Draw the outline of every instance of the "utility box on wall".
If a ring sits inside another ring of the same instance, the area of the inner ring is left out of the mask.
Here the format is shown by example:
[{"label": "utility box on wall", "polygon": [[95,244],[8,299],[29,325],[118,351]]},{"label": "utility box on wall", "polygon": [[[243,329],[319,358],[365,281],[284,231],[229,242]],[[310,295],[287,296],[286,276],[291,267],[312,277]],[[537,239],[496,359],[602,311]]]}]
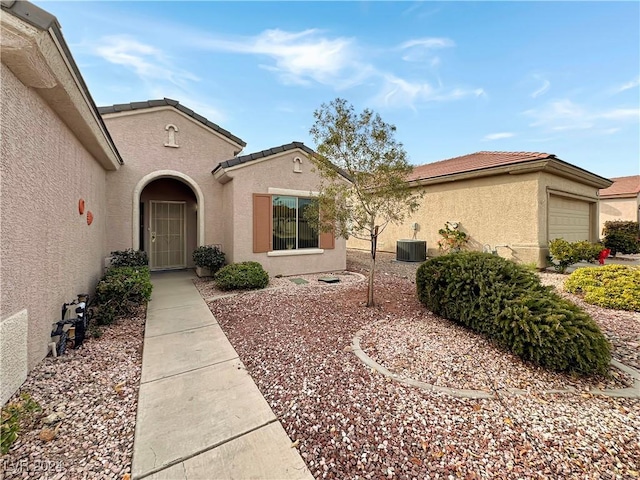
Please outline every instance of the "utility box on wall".
[{"label": "utility box on wall", "polygon": [[412,262],[424,262],[426,259],[426,252],[427,248],[426,241],[422,240],[405,239],[397,241],[396,258],[397,261]]}]

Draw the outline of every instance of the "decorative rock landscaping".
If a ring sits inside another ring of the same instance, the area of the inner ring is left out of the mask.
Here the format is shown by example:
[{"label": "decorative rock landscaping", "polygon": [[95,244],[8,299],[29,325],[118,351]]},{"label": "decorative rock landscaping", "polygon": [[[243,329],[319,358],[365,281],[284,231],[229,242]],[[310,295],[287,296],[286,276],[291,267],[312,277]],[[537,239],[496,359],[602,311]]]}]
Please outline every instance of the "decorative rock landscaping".
[{"label": "decorative rock landscaping", "polygon": [[[612,378],[585,379],[538,370],[479,340],[477,336],[431,315],[416,301],[412,273],[418,265],[396,263],[379,253],[375,308],[365,308],[366,282],[349,286],[333,286],[331,290],[295,286],[291,288],[210,301],[211,309],[316,478],[635,478],[640,470],[640,404],[639,400],[595,395],[594,388],[623,388],[632,382],[627,373],[614,369]],[[384,361],[405,359],[407,365],[390,365],[447,388],[483,389],[496,397],[485,399],[457,398],[446,393],[403,385],[367,366],[354,355],[352,340],[362,330],[362,348]],[[366,251],[362,262],[350,251],[350,268],[363,272],[358,266],[367,264]],[[614,348],[614,357],[624,362],[628,359],[621,348]],[[427,348],[431,341],[445,334],[435,350]],[[616,331],[616,322],[610,322],[604,331]],[[607,320],[593,316],[601,326]],[[565,393],[549,393],[563,388]],[[518,389],[518,396],[508,389]]]}]

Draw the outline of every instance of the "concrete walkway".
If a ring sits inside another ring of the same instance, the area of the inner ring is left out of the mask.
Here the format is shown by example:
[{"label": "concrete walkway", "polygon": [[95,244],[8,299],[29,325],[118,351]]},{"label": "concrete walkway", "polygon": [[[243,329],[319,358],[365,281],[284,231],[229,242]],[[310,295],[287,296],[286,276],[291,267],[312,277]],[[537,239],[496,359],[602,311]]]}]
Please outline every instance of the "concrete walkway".
[{"label": "concrete walkway", "polygon": [[153,294],[148,306],[144,345],[142,373],[135,432],[132,472],[133,479],[309,479],[313,478],[276,417],[239,359],[237,354],[192,282],[192,271],[153,273]]}]

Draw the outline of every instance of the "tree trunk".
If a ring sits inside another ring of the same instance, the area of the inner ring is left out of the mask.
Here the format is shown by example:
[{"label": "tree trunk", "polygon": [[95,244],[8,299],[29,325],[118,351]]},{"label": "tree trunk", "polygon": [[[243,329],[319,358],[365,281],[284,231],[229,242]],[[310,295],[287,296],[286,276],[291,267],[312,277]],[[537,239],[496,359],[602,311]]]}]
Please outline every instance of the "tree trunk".
[{"label": "tree trunk", "polygon": [[367,307],[371,307],[375,305],[374,302],[374,282],[375,264],[377,245],[378,230],[379,230],[378,226],[375,226],[371,235],[371,264],[369,274],[368,290]]},{"label": "tree trunk", "polygon": [[371,307],[375,305],[374,302],[374,283],[375,261],[375,256],[372,256],[369,274],[368,285],[368,292],[367,307]]}]

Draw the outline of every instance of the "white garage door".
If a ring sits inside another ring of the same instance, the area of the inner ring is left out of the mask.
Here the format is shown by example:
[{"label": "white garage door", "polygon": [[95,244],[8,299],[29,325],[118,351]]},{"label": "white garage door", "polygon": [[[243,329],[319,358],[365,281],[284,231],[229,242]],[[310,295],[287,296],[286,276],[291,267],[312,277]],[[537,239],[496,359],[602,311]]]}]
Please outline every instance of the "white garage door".
[{"label": "white garage door", "polygon": [[584,201],[551,195],[549,205],[549,241],[559,237],[571,242],[583,240],[590,240],[590,204]]}]

